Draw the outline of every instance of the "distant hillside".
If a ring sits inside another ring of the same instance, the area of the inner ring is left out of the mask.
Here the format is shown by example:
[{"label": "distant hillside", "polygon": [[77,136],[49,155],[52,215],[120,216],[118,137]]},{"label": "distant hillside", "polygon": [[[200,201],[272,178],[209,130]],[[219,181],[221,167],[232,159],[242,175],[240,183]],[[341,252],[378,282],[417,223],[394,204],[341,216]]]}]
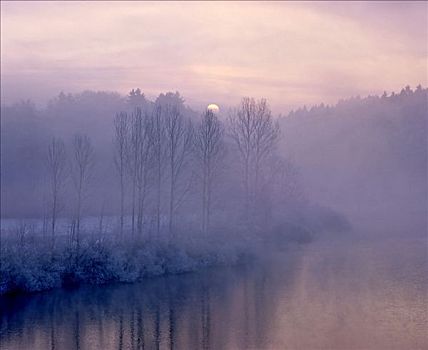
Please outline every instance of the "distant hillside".
[{"label": "distant hillside", "polygon": [[315,106],[309,110],[305,107],[292,112],[280,120],[284,136],[282,147],[284,151],[299,166],[308,195],[322,203],[336,206],[352,215],[360,217],[369,214],[376,215],[379,220],[386,220],[396,211],[416,213],[416,220],[426,221],[427,175],[427,112],[428,90],[420,87],[413,90],[407,87],[397,94],[353,98],[341,101],[335,106]]}]

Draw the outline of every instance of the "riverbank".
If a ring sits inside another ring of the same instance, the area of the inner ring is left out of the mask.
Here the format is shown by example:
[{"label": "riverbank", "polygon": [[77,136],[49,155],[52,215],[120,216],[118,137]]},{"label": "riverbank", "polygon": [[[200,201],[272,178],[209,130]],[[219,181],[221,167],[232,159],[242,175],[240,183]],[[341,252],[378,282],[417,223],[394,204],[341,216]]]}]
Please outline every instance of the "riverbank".
[{"label": "riverbank", "polygon": [[15,293],[30,293],[68,286],[84,284],[95,285],[120,282],[128,283],[140,281],[148,277],[194,271],[210,266],[234,265],[246,259],[254,260],[259,257],[269,255],[272,251],[285,249],[290,243],[307,244],[317,237],[332,234],[342,234],[350,229],[350,225],[343,216],[331,211],[315,207],[300,213],[300,219],[285,221],[267,228],[234,227],[233,229],[222,227],[212,231],[209,235],[204,235],[198,230],[182,228],[173,235],[169,234],[138,236],[127,233],[121,237],[114,232],[101,234],[90,231],[81,234],[80,245],[78,249],[75,241],[71,241],[68,234],[57,235],[52,249],[51,237],[33,231],[15,230],[1,235],[0,295]]},{"label": "riverbank", "polygon": [[177,349],[283,349],[289,347],[296,349],[426,349],[428,342],[426,335],[427,313],[426,239],[405,233],[400,237],[382,237],[358,232],[350,235],[324,237],[305,245],[288,245],[286,249],[245,264],[204,269],[194,273],[167,275],[147,279],[140,283],[115,284],[58,289],[48,292],[0,298],[0,336],[5,349],[26,349],[43,350],[53,348],[123,349],[130,348],[169,348],[173,345]]},{"label": "riverbank", "polygon": [[37,292],[71,285],[90,284],[96,285],[119,282],[136,282],[148,277],[192,271],[209,266],[229,264],[234,264],[252,254],[252,250],[248,242],[235,240],[226,244],[216,239],[189,238],[184,240],[132,239],[128,237],[121,240],[110,238],[87,238],[82,241],[78,251],[75,246],[63,242],[55,245],[54,250],[50,249],[49,242],[39,237],[28,237],[22,245],[18,242],[3,240],[1,251],[0,286],[0,294]]}]

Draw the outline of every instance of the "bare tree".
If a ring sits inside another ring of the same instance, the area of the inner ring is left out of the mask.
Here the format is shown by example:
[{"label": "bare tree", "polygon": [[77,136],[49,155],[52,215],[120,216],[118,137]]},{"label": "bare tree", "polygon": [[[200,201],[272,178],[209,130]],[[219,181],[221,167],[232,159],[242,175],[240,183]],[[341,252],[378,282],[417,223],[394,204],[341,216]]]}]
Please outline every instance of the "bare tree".
[{"label": "bare tree", "polygon": [[128,159],[128,167],[131,179],[131,234],[134,235],[135,231],[136,203],[137,201],[137,182],[139,155],[139,148],[141,133],[142,124],[141,117],[141,109],[138,107],[136,107],[132,115],[130,120],[129,147],[127,155]]},{"label": "bare tree", "polygon": [[153,124],[149,114],[142,111],[141,108],[137,107],[132,115],[131,121],[130,134],[129,167],[132,179],[132,209],[131,230],[133,235],[135,232],[135,221],[136,221],[138,233],[142,232],[144,208],[148,185],[148,175],[150,168],[152,141],[151,141]]},{"label": "bare tree", "polygon": [[53,249],[54,245],[57,216],[62,208],[60,201],[61,192],[63,191],[67,176],[67,161],[65,144],[61,139],[53,137],[48,147],[47,153],[46,164],[48,172],[48,176],[50,187],[50,195],[51,199],[50,203],[51,235],[51,248]]},{"label": "bare tree", "polygon": [[203,115],[195,130],[194,145],[196,158],[200,164],[200,171],[202,187],[202,232],[206,234],[209,228],[212,192],[214,179],[223,156],[225,148],[224,147],[224,130],[219,119],[217,117],[212,111],[207,110]]},{"label": "bare tree", "polygon": [[129,126],[129,119],[127,113],[123,112],[117,114],[114,121],[115,139],[114,138],[115,151],[114,162],[119,175],[120,183],[120,190],[121,194],[120,201],[120,233],[121,237],[123,236],[124,218],[125,189],[126,161],[126,157],[128,148]]},{"label": "bare tree", "polygon": [[255,129],[253,142],[254,152],[254,192],[256,199],[259,194],[260,186],[260,172],[263,164],[272,153],[275,148],[278,138],[280,130],[278,121],[274,121],[269,107],[267,103],[266,99],[261,99],[256,105],[254,120],[254,129]]},{"label": "bare tree", "polygon": [[255,99],[246,97],[242,99],[240,106],[229,116],[229,129],[230,135],[237,147],[243,168],[244,182],[244,193],[245,197],[244,210],[246,222],[249,220],[250,196],[250,169],[253,153],[253,144],[255,129],[255,122],[254,118],[256,107]]},{"label": "bare tree", "polygon": [[169,168],[169,219],[168,223],[169,233],[173,234],[174,215],[189,187],[187,186],[179,192],[179,182],[183,173],[184,167],[188,160],[192,149],[192,141],[193,133],[191,121],[185,118],[180,109],[180,106],[173,104],[167,104],[164,109],[164,114],[166,145],[166,156]]},{"label": "bare tree", "polygon": [[155,171],[154,176],[156,184],[155,183],[156,191],[156,202],[155,207],[156,215],[156,230],[158,237],[160,232],[161,210],[161,193],[163,174],[163,169],[165,154],[165,125],[161,106],[158,103],[153,110],[152,119],[152,140],[153,158]]},{"label": "bare tree", "polygon": [[131,122],[129,140],[129,145],[130,145],[127,156],[128,156],[128,167],[131,179],[131,234],[134,235],[135,229],[135,215],[136,205],[137,183],[138,155],[139,133],[137,129],[138,127],[137,118],[135,118],[135,113],[131,117]]},{"label": "bare tree", "polygon": [[84,202],[84,197],[88,188],[89,183],[91,179],[93,167],[95,161],[93,148],[90,139],[87,135],[76,134],[73,142],[74,150],[74,159],[73,176],[76,189],[77,198],[75,219],[76,221],[76,235],[77,251],[79,251],[80,245],[80,226],[82,206]]},{"label": "bare tree", "polygon": [[237,147],[243,168],[245,204],[244,209],[246,222],[249,223],[250,211],[253,207],[259,190],[259,180],[261,167],[263,162],[274,149],[279,133],[279,127],[278,123],[273,121],[272,115],[265,99],[256,102],[253,98],[246,97],[242,99],[240,106],[229,116],[229,123],[230,135],[232,139]]},{"label": "bare tree", "polygon": [[143,229],[143,224],[145,209],[145,203],[149,186],[149,175],[152,165],[152,134],[153,126],[151,117],[146,111],[143,115],[140,111],[136,116],[137,120],[137,131],[139,134],[138,138],[139,142],[138,144],[137,171],[138,206],[137,215],[137,231],[141,236]]}]

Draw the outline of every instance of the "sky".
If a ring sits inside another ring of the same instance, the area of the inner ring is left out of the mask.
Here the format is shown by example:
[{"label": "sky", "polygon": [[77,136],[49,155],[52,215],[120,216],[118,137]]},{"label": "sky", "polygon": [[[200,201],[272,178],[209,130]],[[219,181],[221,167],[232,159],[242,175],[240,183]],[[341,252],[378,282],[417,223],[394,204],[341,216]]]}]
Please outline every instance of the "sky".
[{"label": "sky", "polygon": [[268,99],[274,111],[280,113],[300,106],[322,103],[335,103],[338,99],[401,90],[405,85],[427,87],[428,42],[428,25],[427,2],[354,2],[350,3],[330,2],[73,2],[15,2],[1,1],[1,98],[3,104],[29,98],[42,104],[60,92],[79,92],[87,89],[113,91],[125,94],[132,88],[139,87],[151,99],[162,92],[179,90],[189,105],[198,108],[214,102],[221,107],[237,104],[242,96],[264,97]]}]

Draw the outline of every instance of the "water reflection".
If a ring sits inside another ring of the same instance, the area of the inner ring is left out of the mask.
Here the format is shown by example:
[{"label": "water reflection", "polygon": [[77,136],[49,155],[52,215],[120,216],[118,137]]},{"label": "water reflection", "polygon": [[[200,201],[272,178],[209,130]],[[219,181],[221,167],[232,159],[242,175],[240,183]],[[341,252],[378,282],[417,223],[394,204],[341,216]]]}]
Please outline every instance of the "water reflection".
[{"label": "water reflection", "polygon": [[67,291],[59,290],[26,297],[1,298],[0,336],[2,349],[288,349],[351,349],[415,349],[428,347],[425,331],[427,324],[427,281],[426,276],[427,258],[423,241],[394,240],[376,243],[339,241],[334,244],[319,242],[297,250],[275,254],[266,260],[234,268],[209,269],[203,272],[156,278],[140,284],[88,287]]}]

